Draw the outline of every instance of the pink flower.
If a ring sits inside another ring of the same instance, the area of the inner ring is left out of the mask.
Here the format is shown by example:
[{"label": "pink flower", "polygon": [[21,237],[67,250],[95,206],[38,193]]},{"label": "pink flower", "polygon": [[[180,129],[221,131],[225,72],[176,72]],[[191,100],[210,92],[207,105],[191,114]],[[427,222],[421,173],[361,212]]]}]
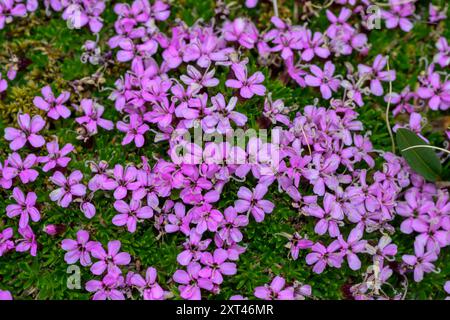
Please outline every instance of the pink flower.
[{"label": "pink flower", "polygon": [[[220,40],[213,34],[208,34],[202,39],[195,39],[198,41],[192,41],[186,48],[184,52],[183,58],[184,62],[197,61],[197,65],[203,68],[208,68],[211,64],[211,62],[222,63],[226,62],[230,53],[234,51],[232,48],[222,48],[222,44]],[[175,54],[179,55],[179,48]],[[168,63],[177,64],[169,60]],[[173,60],[177,60],[176,55]]]},{"label": "pink flower", "polygon": [[215,69],[212,69],[204,73],[203,74],[192,65],[187,65],[187,75],[181,75],[180,80],[187,85],[192,87],[196,89],[206,87],[214,87],[219,84],[219,80],[215,77],[214,79]]},{"label": "pink flower", "polygon": [[37,243],[33,231],[29,225],[28,225],[24,228],[19,228],[19,234],[24,238],[22,238],[17,241],[16,250],[18,252],[25,252],[29,251],[32,256],[36,256],[37,252]]},{"label": "pink flower", "polygon": [[94,162],[90,162],[90,167],[93,174],[93,177],[89,180],[88,185],[89,189],[94,192],[98,190],[112,190],[117,188],[117,184],[115,180],[111,178],[107,175],[108,163],[102,160],[98,164]]},{"label": "pink flower", "polygon": [[394,244],[389,236],[382,236],[379,241],[378,244],[374,247],[368,244],[366,244],[366,249],[367,253],[373,255],[373,260],[377,259],[380,261],[384,261],[384,259],[389,260],[387,261],[392,261],[397,253],[397,245]]},{"label": "pink flower", "polygon": [[170,8],[169,4],[165,3],[165,2],[160,0],[156,0],[152,6],[150,12],[151,16],[155,18],[156,20],[163,21],[167,20],[170,15]]},{"label": "pink flower", "polygon": [[146,132],[150,130],[149,126],[143,123],[142,117],[137,114],[131,114],[129,118],[130,120],[128,124],[121,121],[117,122],[117,127],[119,131],[127,133],[126,134],[122,141],[122,145],[126,145],[134,141],[136,147],[140,148],[144,145],[145,141],[145,137],[144,136]]},{"label": "pink flower", "polygon": [[44,227],[43,230],[45,233],[51,236],[55,236],[64,233],[66,229],[66,226],[62,224],[49,224]]},{"label": "pink flower", "polygon": [[145,280],[140,274],[135,274],[131,277],[130,282],[133,285],[139,288],[142,293],[144,300],[164,300],[165,292],[157,282],[157,271],[154,267],[149,267],[146,272]]},{"label": "pink flower", "polygon": [[319,87],[323,98],[328,100],[332,97],[332,92],[336,92],[339,87],[340,83],[338,79],[333,76],[335,70],[335,66],[331,61],[327,61],[324,66],[323,72],[319,67],[313,65],[309,68],[313,75],[306,75],[305,79],[306,85],[314,87]]},{"label": "pink flower", "polygon": [[429,107],[433,110],[441,110],[446,111],[450,106],[450,80],[441,83],[440,74],[434,71],[434,66],[435,65],[431,64],[427,71],[427,77],[423,79],[422,84],[423,84],[417,91],[418,96],[423,99],[427,99]]},{"label": "pink flower", "polygon": [[181,284],[179,287],[180,292],[180,296],[184,299],[191,300],[201,300],[201,289],[204,289],[210,291],[213,289],[214,285],[210,279],[200,277],[201,264],[197,263],[190,263],[187,267],[187,271],[183,270],[177,270],[173,275],[173,280],[177,283]]},{"label": "pink flower", "polygon": [[87,25],[89,26],[91,32],[98,33],[102,29],[103,25],[101,15],[105,9],[105,1],[82,1],[78,2],[70,3],[65,9],[62,15],[63,19],[68,21],[68,22],[72,28],[79,29]]},{"label": "pink flower", "polygon": [[404,32],[409,32],[413,27],[413,22],[409,21],[408,17],[413,15],[415,10],[414,2],[405,2],[401,0],[390,0],[389,3],[390,7],[390,11],[382,10],[382,16],[386,23],[386,28],[391,29],[396,28],[398,25]]},{"label": "pink flower", "polygon": [[313,166],[314,164],[314,169],[312,168],[304,170],[303,174],[305,178],[309,180],[312,185],[314,185],[313,192],[322,197],[325,193],[325,185],[332,190],[336,190],[339,185],[339,181],[335,175],[335,173],[339,166],[341,160],[339,156],[333,153],[330,157],[325,158],[320,154],[314,154],[312,161]]},{"label": "pink flower", "polygon": [[45,140],[42,136],[37,134],[45,127],[45,122],[41,116],[37,115],[30,118],[30,114],[18,114],[18,122],[20,129],[12,128],[10,127],[5,129],[5,134],[4,136],[6,140],[11,141],[10,146],[11,150],[15,151],[20,149],[26,144],[27,140],[33,147],[38,148],[45,144]]},{"label": "pink flower", "polygon": [[173,233],[179,231],[183,232],[185,235],[189,235],[190,231],[189,224],[190,220],[190,216],[186,216],[186,211],[185,207],[182,203],[178,202],[174,206],[174,214],[168,214],[167,219],[167,223],[165,226],[165,231],[168,233]]},{"label": "pink flower", "polygon": [[8,158],[8,166],[3,168],[3,177],[8,180],[14,179],[18,175],[22,183],[26,184],[32,182],[36,180],[39,174],[35,169],[30,169],[35,165],[37,161],[37,157],[33,154],[29,154],[22,162],[22,160],[19,154],[14,152],[15,153],[10,154]]},{"label": "pink flower", "polygon": [[303,48],[302,37],[303,39],[303,34],[300,30],[292,28],[286,30],[286,24],[282,20],[277,17],[272,17],[271,19],[272,23],[278,28],[268,32],[264,37],[264,40],[270,40],[275,46],[270,49],[271,52],[281,52],[281,57],[285,60],[292,58],[294,55],[294,51],[298,51]]},{"label": "pink flower", "polygon": [[270,285],[260,286],[255,288],[254,294],[257,298],[265,300],[294,300],[294,287],[285,287],[285,279],[277,275],[272,281]]},{"label": "pink flower", "polygon": [[104,112],[104,106],[100,105],[91,99],[82,99],[80,105],[85,115],[75,119],[77,123],[85,126],[85,127],[91,136],[97,133],[97,125],[107,130],[111,130],[115,127],[112,121],[101,118]]},{"label": "pink flower", "polygon": [[308,249],[312,247],[314,243],[306,238],[302,238],[297,232],[294,235],[290,236],[290,241],[287,245],[287,246],[290,250],[290,254],[293,260],[297,260],[299,255],[300,250]]},{"label": "pink flower", "polygon": [[312,293],[312,289],[310,285],[303,284],[301,283],[295,282],[294,285],[295,296],[295,300],[305,300],[306,297],[310,297]]},{"label": "pink flower", "polygon": [[85,199],[81,202],[80,206],[80,210],[82,211],[86,218],[91,219],[95,216],[96,212],[96,208],[95,207],[91,202],[87,201]]},{"label": "pink flower", "polygon": [[424,273],[429,273],[435,270],[433,262],[437,260],[437,255],[435,251],[431,251],[425,252],[424,246],[417,241],[415,241],[414,246],[415,251],[415,255],[403,255],[402,258],[403,262],[410,266],[414,268],[414,281],[419,282],[423,280]]},{"label": "pink flower", "polygon": [[329,193],[325,193],[323,200],[323,208],[316,204],[312,204],[307,206],[303,209],[308,215],[316,217],[320,219],[316,224],[314,230],[317,234],[322,235],[328,231],[329,235],[334,238],[340,235],[339,225],[339,221],[343,220],[344,216],[343,210],[337,201],[335,196]]},{"label": "pink flower", "polygon": [[330,56],[330,52],[328,48],[323,45],[325,36],[320,32],[316,32],[312,33],[312,31],[308,29],[304,31],[303,40],[303,51],[300,57],[305,61],[309,62],[316,56],[325,59]]},{"label": "pink flower", "polygon": [[71,159],[72,158],[66,156],[75,149],[73,145],[69,143],[65,145],[62,149],[59,149],[59,145],[57,140],[54,140],[46,144],[47,152],[48,150],[48,155],[46,156],[39,157],[37,161],[41,163],[45,163],[42,169],[45,173],[57,167],[64,168],[67,166]]},{"label": "pink flower", "polygon": [[145,274],[145,279],[139,274],[133,274],[130,280],[131,284],[139,288],[142,293],[144,300],[164,300],[165,292],[157,282],[156,283],[157,277],[156,269],[150,266]]},{"label": "pink flower", "polygon": [[235,263],[230,262],[226,262],[228,255],[227,251],[221,248],[217,248],[213,254],[206,252],[202,253],[200,261],[204,266],[199,272],[200,277],[211,280],[215,284],[220,285],[223,281],[223,275],[234,275],[237,271]]},{"label": "pink flower", "polygon": [[199,207],[195,207],[189,212],[192,216],[192,222],[197,224],[195,229],[198,234],[202,234],[207,231],[216,232],[218,227],[223,220],[223,216],[221,212],[213,207],[210,203],[205,203]]},{"label": "pink flower", "polygon": [[7,228],[0,232],[0,257],[1,257],[6,253],[11,250],[15,248],[15,245],[13,239],[12,241],[13,235],[13,229],[11,228]]},{"label": "pink flower", "polygon": [[360,163],[363,159],[367,164],[371,168],[375,166],[375,162],[373,158],[369,154],[373,149],[372,143],[368,137],[364,137],[361,135],[357,135],[355,134],[353,138],[354,144],[356,146],[343,149],[341,154],[342,158],[341,160],[343,164],[345,164],[352,171],[355,163]]},{"label": "pink flower", "polygon": [[185,250],[178,254],[177,258],[177,262],[181,265],[185,266],[189,265],[193,261],[198,261],[200,258],[203,251],[206,250],[211,242],[211,239],[201,240],[202,235],[198,234],[194,228],[192,228],[189,233],[189,236],[187,240],[183,245]]},{"label": "pink flower", "polygon": [[342,263],[343,257],[339,250],[341,247],[337,241],[333,241],[328,247],[326,247],[320,243],[317,243],[312,246],[312,253],[309,253],[306,257],[306,263],[309,265],[314,265],[313,270],[316,274],[321,274],[327,265],[332,266],[336,268],[340,268]]},{"label": "pink flower", "polygon": [[290,122],[289,116],[286,114],[290,111],[289,110],[284,104],[283,100],[279,99],[272,101],[272,99],[268,98],[266,98],[264,104],[264,110],[263,115],[267,118],[271,120],[272,124],[276,124],[278,122],[283,124],[287,126],[289,126]]},{"label": "pink flower", "polygon": [[4,168],[7,167],[8,163],[7,161],[4,162],[4,166],[0,160],[0,187],[4,188],[5,189],[9,189],[12,185],[12,178],[8,178],[8,180],[4,175]]},{"label": "pink flower", "polygon": [[96,246],[101,245],[97,242],[89,241],[89,233],[84,230],[79,230],[77,233],[77,240],[69,239],[64,239],[61,244],[63,250],[67,251],[63,259],[69,264],[74,264],[79,260],[81,265],[85,267],[91,265],[91,260],[90,251]]},{"label": "pink flower", "polygon": [[234,295],[230,297],[229,300],[234,300],[239,301],[243,300],[247,300],[249,299],[241,295]]},{"label": "pink flower", "polygon": [[255,45],[258,39],[258,31],[255,26],[251,21],[246,20],[243,18],[237,18],[233,21],[228,21],[224,23],[223,29],[223,33],[225,40],[235,42],[237,42],[244,47],[248,49],[252,49]]},{"label": "pink flower", "polygon": [[234,207],[227,207],[224,211],[225,220],[219,230],[218,234],[222,240],[229,244],[237,243],[242,241],[243,237],[242,232],[238,229],[248,225],[249,221],[247,216],[243,215],[238,215]]},{"label": "pink flower", "polygon": [[112,223],[117,226],[122,226],[126,225],[129,232],[134,233],[136,229],[137,222],[142,221],[142,219],[148,219],[153,217],[153,211],[151,207],[147,206],[141,207],[141,202],[137,200],[131,200],[129,205],[122,200],[119,200],[114,202],[114,207],[119,213],[112,218]]},{"label": "pink flower", "polygon": [[67,179],[60,171],[56,171],[50,179],[54,184],[60,187],[60,188],[53,190],[50,194],[50,199],[57,202],[61,207],[66,208],[69,206],[72,201],[74,196],[77,197],[83,197],[86,193],[86,186],[80,183],[83,178],[83,175],[78,169],[70,174]]},{"label": "pink flower", "polygon": [[65,119],[69,117],[71,113],[69,109],[63,104],[68,101],[70,97],[70,93],[66,91],[62,92],[56,99],[50,86],[46,86],[41,90],[43,98],[38,96],[34,98],[33,102],[36,107],[47,112],[47,116],[55,120],[59,119],[61,117]]},{"label": "pink flower", "polygon": [[115,180],[109,181],[103,184],[103,187],[109,190],[114,190],[114,197],[117,201],[125,198],[129,190],[134,189],[135,183],[137,176],[137,169],[133,166],[128,166],[124,169],[122,165],[116,164],[113,171],[113,176]]},{"label": "pink flower", "polygon": [[13,190],[13,197],[17,203],[6,206],[7,217],[11,218],[20,215],[19,228],[25,228],[28,224],[30,217],[33,222],[40,221],[40,213],[36,206],[37,195],[33,192],[30,192],[25,196],[23,192],[16,186]]},{"label": "pink flower", "polygon": [[220,93],[210,99],[213,106],[208,110],[212,113],[203,118],[202,123],[203,130],[207,133],[212,133],[216,131],[222,134],[226,133],[232,129],[230,122],[231,119],[236,125],[240,127],[244,126],[248,119],[244,114],[234,111],[237,102],[237,98],[233,97],[229,100],[228,104],[226,104],[224,96]]},{"label": "pink flower", "polygon": [[358,65],[358,72],[360,77],[365,77],[370,80],[370,89],[372,93],[376,96],[382,96],[384,91],[380,81],[387,82],[396,80],[396,75],[395,70],[383,71],[383,70],[387,64],[387,58],[379,54],[375,58],[372,67],[368,66],[362,64]]},{"label": "pink flower", "polygon": [[348,21],[352,14],[352,10],[344,7],[340,11],[338,16],[336,17],[332,11],[326,10],[327,19],[331,22],[330,26],[326,29],[326,34],[332,39],[336,38],[338,32],[343,32],[352,33],[354,29],[352,27],[347,21]]},{"label": "pink flower", "polygon": [[450,281],[446,281],[446,283],[444,285],[444,290],[449,296],[446,297],[446,300],[450,300]]},{"label": "pink flower", "polygon": [[263,221],[265,214],[271,213],[274,209],[274,205],[272,202],[262,199],[268,190],[266,186],[262,184],[258,184],[252,193],[247,187],[240,187],[237,195],[240,199],[235,202],[235,208],[238,213],[250,212],[254,217],[257,222]]},{"label": "pink flower", "polygon": [[416,98],[416,94],[414,92],[410,92],[410,87],[406,86],[402,91],[400,94],[394,92],[391,94],[387,94],[384,99],[386,103],[390,100],[391,104],[396,106],[393,111],[394,116],[395,116],[400,113],[404,113],[405,111],[408,113],[412,113],[414,110],[414,105],[409,101],[412,99]]},{"label": "pink flower", "polygon": [[13,298],[10,292],[6,290],[0,290],[0,302],[1,300],[5,301],[9,300],[13,300]]},{"label": "pink flower", "polygon": [[434,63],[438,63],[442,68],[444,68],[449,65],[450,65],[450,47],[445,37],[440,37],[436,44],[436,48],[437,48],[439,52],[434,56],[433,61]]},{"label": "pink flower", "polygon": [[91,250],[91,255],[99,260],[91,266],[90,270],[93,274],[98,275],[102,275],[107,269],[109,273],[113,272],[116,273],[120,273],[120,270],[118,266],[124,265],[128,265],[131,261],[131,257],[129,253],[123,252],[119,252],[122,243],[118,240],[109,241],[107,247],[108,249],[107,253],[101,245],[95,246]]},{"label": "pink flower", "polygon": [[257,3],[258,5],[258,0],[246,0],[245,2],[245,6],[248,8],[252,8],[256,7]]},{"label": "pink flower", "polygon": [[264,75],[260,72],[255,72],[252,76],[248,78],[247,73],[247,67],[239,63],[234,63],[232,67],[234,74],[237,79],[230,79],[225,82],[226,86],[231,88],[240,89],[240,95],[244,98],[248,99],[255,95],[264,96],[266,89],[262,84],[264,80]]},{"label": "pink flower", "polygon": [[447,18],[446,12],[446,8],[440,8],[436,6],[434,6],[431,2],[429,5],[429,23],[436,23]]},{"label": "pink flower", "polygon": [[[0,93],[1,93],[7,90],[8,86],[8,84],[6,80],[1,78],[3,77],[2,76],[0,72]],[[1,16],[0,18],[1,20]]]},{"label": "pink flower", "polygon": [[360,253],[364,251],[366,246],[367,242],[366,240],[361,240],[363,233],[363,228],[356,227],[351,230],[351,231],[346,242],[340,234],[338,237],[338,241],[340,246],[343,253],[347,258],[348,266],[353,270],[359,270],[361,267],[361,262],[356,253]]},{"label": "pink flower", "polygon": [[96,280],[91,280],[86,283],[86,290],[89,292],[95,292],[92,298],[94,300],[125,300],[125,297],[121,289],[124,285],[124,278],[119,273],[115,272],[110,272],[103,277],[102,281]]},{"label": "pink flower", "polygon": [[[153,109],[144,115],[144,120],[148,122],[157,124],[159,128],[165,128],[170,126],[172,122],[175,110],[175,104],[173,101],[169,103],[168,99],[163,99],[161,102],[153,104]],[[144,125],[141,129],[144,133],[148,131]],[[207,97],[207,93],[203,94]]]}]

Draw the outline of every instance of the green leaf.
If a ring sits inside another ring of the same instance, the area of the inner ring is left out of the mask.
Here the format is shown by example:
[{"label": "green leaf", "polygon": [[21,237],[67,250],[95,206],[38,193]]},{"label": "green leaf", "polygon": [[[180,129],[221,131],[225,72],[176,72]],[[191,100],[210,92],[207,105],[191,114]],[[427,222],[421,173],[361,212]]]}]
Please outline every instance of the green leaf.
[{"label": "green leaf", "polygon": [[413,146],[422,145],[429,145],[416,134],[410,130],[403,128],[397,129],[396,137],[397,143],[402,155],[414,171],[422,176],[429,181],[436,181],[442,172],[442,165],[434,150],[430,148],[422,147],[415,148],[404,151],[403,150]]}]

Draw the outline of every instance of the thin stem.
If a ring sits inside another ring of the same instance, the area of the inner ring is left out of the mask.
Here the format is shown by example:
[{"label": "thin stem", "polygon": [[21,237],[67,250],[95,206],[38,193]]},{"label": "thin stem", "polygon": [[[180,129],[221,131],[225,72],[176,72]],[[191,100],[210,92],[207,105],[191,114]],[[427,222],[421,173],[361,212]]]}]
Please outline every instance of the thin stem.
[{"label": "thin stem", "polygon": [[312,7],[319,9],[325,9],[331,6],[334,2],[334,0],[330,0],[329,2],[322,6],[314,4],[312,4]]},{"label": "thin stem", "polygon": [[274,15],[277,17],[279,16],[278,9],[277,0],[272,0],[273,4]]},{"label": "thin stem", "polygon": [[439,147],[428,145],[415,145],[406,148],[400,151],[402,151],[402,152],[417,148],[426,148],[435,149],[444,152],[448,154],[450,154],[450,151]]},{"label": "thin stem", "polygon": [[308,142],[308,139],[305,132],[303,128],[303,125],[300,126],[303,136],[304,136],[308,149],[309,153],[310,156],[312,153],[312,151],[310,146]]},{"label": "thin stem", "polygon": [[389,55],[387,58],[387,67],[389,79],[389,95],[388,102],[385,115],[387,128],[391,139],[392,145],[392,151],[395,155],[395,142],[392,130],[390,124],[389,119],[390,109],[392,94],[392,81],[390,76],[390,72]]},{"label": "thin stem", "polygon": [[[402,0],[404,1],[399,1],[394,4],[396,5],[404,5],[410,3],[415,2],[415,0]],[[375,2],[374,5],[384,7],[390,7],[393,5],[389,3],[385,3]]]}]

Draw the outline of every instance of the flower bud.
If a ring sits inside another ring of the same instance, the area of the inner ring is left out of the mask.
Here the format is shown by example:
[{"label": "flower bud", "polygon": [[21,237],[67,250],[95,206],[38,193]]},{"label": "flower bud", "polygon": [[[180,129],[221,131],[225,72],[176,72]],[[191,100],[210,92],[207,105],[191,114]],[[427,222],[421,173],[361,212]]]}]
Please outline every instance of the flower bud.
[{"label": "flower bud", "polygon": [[66,230],[66,226],[61,224],[50,224],[45,226],[43,231],[48,234],[48,235],[53,236],[61,234]]}]

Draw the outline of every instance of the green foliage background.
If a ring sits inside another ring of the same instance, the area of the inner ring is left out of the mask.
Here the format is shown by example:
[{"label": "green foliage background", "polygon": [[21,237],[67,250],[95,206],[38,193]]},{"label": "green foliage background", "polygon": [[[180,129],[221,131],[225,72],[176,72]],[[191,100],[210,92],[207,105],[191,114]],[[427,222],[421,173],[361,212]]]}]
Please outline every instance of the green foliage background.
[{"label": "green foliage background", "polygon": [[[111,224],[111,220],[115,213],[111,198],[99,194],[93,199],[98,213],[92,220],[87,220],[76,205],[63,209],[50,202],[48,196],[51,185],[48,180],[49,175],[41,172],[39,180],[23,188],[38,194],[42,220],[31,225],[37,234],[39,244],[38,257],[12,252],[0,258],[0,289],[9,289],[16,299],[89,299],[89,294],[83,290],[70,290],[66,288],[67,268],[59,241],[65,238],[74,238],[77,230],[83,228],[90,232],[92,238],[105,244],[111,239],[120,239],[124,250],[133,256],[132,269],[143,272],[149,266],[157,267],[160,284],[177,294],[177,289],[170,279],[177,267],[176,258],[184,238],[176,235],[165,235],[159,239],[150,221],[140,225],[135,235]],[[86,30],[70,30],[57,12],[48,18],[42,8],[26,19],[17,19],[0,32],[0,67],[7,62],[9,51],[17,54],[21,62],[21,69],[16,80],[10,83],[7,93],[0,101],[0,130],[14,122],[18,111],[31,111],[32,115],[39,112],[32,104],[33,96],[40,94],[40,88],[49,83],[57,92],[64,90],[73,91],[69,82],[92,75],[97,67],[80,62],[81,48],[86,40],[95,38]],[[277,204],[275,211],[259,224],[252,221],[244,231],[244,242],[248,248],[238,262],[238,275],[225,278],[220,294],[208,298],[225,299],[236,293],[251,297],[255,287],[268,282],[273,275],[281,275],[291,282],[295,280],[312,285],[314,297],[321,299],[345,299],[344,287],[362,281],[360,272],[353,272],[346,266],[340,269],[327,268],[322,275],[315,275],[304,261],[305,252],[301,253],[299,260],[292,262],[285,247],[287,240],[280,232],[308,234],[314,241],[320,239],[313,233],[314,219],[300,218],[298,212],[291,207],[288,197],[279,193],[273,185],[268,198]],[[420,58],[425,56],[430,62],[435,52],[434,44],[440,35],[449,39],[450,30],[448,20],[437,25],[430,25],[422,21],[417,21],[411,33],[383,28],[369,32],[369,41],[372,46],[368,58],[355,55],[334,60],[341,74],[345,68],[342,62],[349,61],[355,66],[359,63],[370,63],[377,54],[390,55],[392,69],[397,70],[397,80],[393,83],[394,91],[399,92],[408,84],[415,88],[418,75],[426,69]],[[76,140],[74,118],[55,122],[50,127],[50,134],[58,135],[60,144],[71,143],[77,147],[69,166],[70,170],[79,169],[88,176],[87,160],[106,160],[111,164],[130,162],[139,163],[141,155],[152,156],[164,153],[165,146],[151,144],[152,134],[147,139],[146,147],[138,150],[130,145],[121,147],[121,133],[101,131],[90,146]],[[384,118],[385,104],[382,98],[365,98],[366,105],[358,110],[366,131],[370,131],[374,149],[389,150],[391,146]],[[437,266],[442,272],[427,274],[422,282],[417,284],[410,279],[407,299],[439,299],[446,296],[442,288],[450,273],[450,254],[447,247],[441,253]],[[301,109],[320,95],[312,89],[301,89],[292,82],[287,86],[279,78],[279,73],[263,68],[266,79],[265,84],[275,99],[284,99],[286,105],[298,105]],[[214,15],[214,0],[181,0],[172,2],[171,22],[176,16],[190,25],[200,18],[208,22]],[[232,10],[232,17],[243,14],[250,16],[261,31],[268,26],[273,7],[268,1],[261,1],[256,10]],[[429,123],[425,128],[425,134],[435,146],[443,146],[443,132],[437,125],[449,117],[441,112],[427,112]],[[94,86],[86,85],[83,92],[84,97],[97,97],[106,108],[105,118],[117,121],[120,117],[107,97],[110,91],[100,91]],[[250,127],[258,128],[264,98],[258,97],[239,105],[239,110],[248,114]],[[108,50],[106,40],[114,34],[113,26],[115,15],[112,10],[115,1],[110,1],[103,15],[105,25],[100,34],[102,50]],[[0,230],[10,226],[17,230],[17,221],[6,217],[5,209],[12,191],[0,189]],[[392,236],[399,247],[398,259],[404,254],[413,252],[413,237],[399,233]],[[125,72],[127,65],[117,65],[104,72],[105,87],[113,87],[114,81]],[[230,183],[221,195],[220,208],[231,205],[236,198],[238,184]],[[51,238],[42,231],[43,226],[52,222],[67,225],[67,232]],[[299,22],[294,16],[294,0],[279,1],[280,16]],[[322,10],[319,17],[309,20],[311,30],[324,31],[328,23]],[[416,12],[427,18],[429,1],[418,1]],[[0,160],[5,160],[9,151],[8,144],[0,138]],[[82,268],[82,284],[92,278],[88,268]],[[398,289],[402,278],[395,273],[390,282]],[[252,73],[258,68],[255,53],[251,53]],[[448,161],[444,168],[445,180],[450,178]],[[368,256],[363,256],[363,271],[369,264]],[[72,93],[71,103],[76,103],[81,98]],[[390,119],[392,125],[406,119]],[[221,68],[220,78],[224,79],[226,75]],[[330,239],[320,237],[326,244]],[[432,1],[443,6],[443,1]],[[219,91],[227,91],[222,85]],[[249,179],[246,184],[253,185]],[[167,24],[162,24],[163,31]]]}]

